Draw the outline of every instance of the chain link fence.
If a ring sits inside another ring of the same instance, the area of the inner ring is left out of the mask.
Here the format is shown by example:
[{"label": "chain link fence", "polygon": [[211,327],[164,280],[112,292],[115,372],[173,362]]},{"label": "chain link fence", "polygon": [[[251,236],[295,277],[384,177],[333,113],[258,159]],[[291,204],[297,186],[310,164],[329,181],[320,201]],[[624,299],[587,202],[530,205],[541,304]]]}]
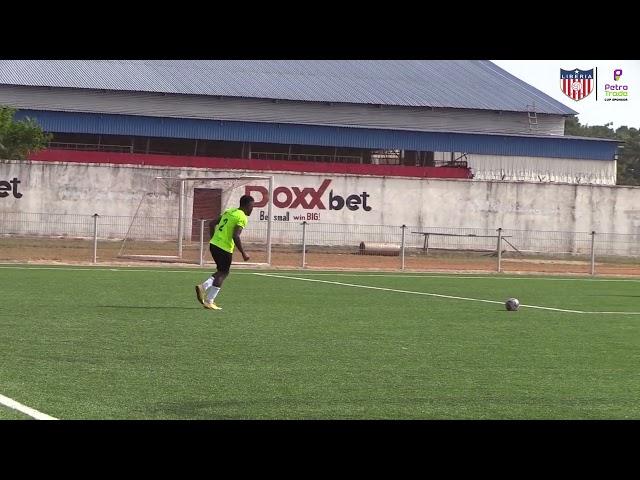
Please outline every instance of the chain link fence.
[{"label": "chain link fence", "polygon": [[[271,263],[273,267],[386,269],[409,270],[444,270],[510,272],[520,271],[601,274],[640,274],[640,236],[600,232],[582,232],[413,226],[406,225],[396,226],[338,224],[310,222],[273,221],[271,256],[267,250],[267,222],[252,219],[240,238],[255,263]],[[0,212],[0,261],[32,262],[37,261],[116,263],[130,260],[132,256],[141,255],[156,261],[171,258],[176,262],[210,265],[208,221],[187,218],[183,238],[178,249],[179,218],[133,217],[68,214]]]}]

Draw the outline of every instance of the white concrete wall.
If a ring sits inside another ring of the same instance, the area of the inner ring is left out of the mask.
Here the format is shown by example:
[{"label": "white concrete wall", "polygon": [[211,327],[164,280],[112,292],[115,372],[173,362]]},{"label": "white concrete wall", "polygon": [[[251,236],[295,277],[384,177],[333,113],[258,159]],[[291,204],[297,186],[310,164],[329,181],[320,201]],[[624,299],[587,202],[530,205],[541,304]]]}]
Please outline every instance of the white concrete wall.
[{"label": "white concrete wall", "polygon": [[[640,187],[602,186],[490,181],[366,177],[331,174],[276,173],[274,186],[283,187],[277,199],[284,202],[288,192],[303,191],[316,192],[325,183],[326,189],[318,198],[321,203],[309,208],[274,208],[273,214],[283,216],[289,213],[289,221],[274,221],[274,241],[297,241],[300,219],[294,218],[302,215],[310,224],[375,225],[398,226],[405,224],[413,228],[474,228],[492,231],[496,229],[584,232],[596,231],[640,236]],[[21,233],[17,231],[6,232],[7,215],[34,213],[90,215],[97,213],[102,217],[133,217],[140,205],[139,216],[163,219],[178,219],[178,194],[154,183],[155,176],[223,176],[232,173],[200,169],[120,166],[116,167],[108,165],[17,161],[0,161],[0,182],[18,179],[19,198],[0,186],[0,192],[9,194],[0,198],[0,221],[4,218],[5,226],[0,225],[0,233]],[[346,198],[353,194],[353,211],[345,207],[339,210],[331,209],[330,195]],[[104,235],[119,236],[129,220],[113,220],[113,233],[107,225],[100,232]],[[222,199],[234,207],[246,188],[242,187],[233,191],[232,196]],[[185,213],[190,216],[193,184],[188,184]],[[256,207],[250,221],[258,228],[260,211],[266,212],[266,207]],[[266,187],[266,181],[254,181],[249,184]],[[362,199],[365,192],[368,210],[363,210]],[[141,203],[145,192],[156,192]],[[313,202],[313,195],[304,195],[305,202]],[[20,229],[19,222],[13,222],[12,230]],[[215,187],[215,184],[202,184],[198,187]],[[172,236],[176,228],[172,226],[168,230]],[[236,171],[237,175],[253,173]]]},{"label": "white concrete wall", "polygon": [[[475,180],[496,180],[538,182],[548,182],[603,185],[616,185],[617,170],[617,164],[615,160],[610,161],[521,156],[485,155],[455,152],[453,158],[466,161],[473,174]],[[434,152],[434,159],[439,162],[446,162],[451,160],[451,152]]]},{"label": "white concrete wall", "polygon": [[498,180],[540,182],[551,182],[604,185],[616,185],[616,161],[588,160],[535,157],[467,154],[466,159],[473,173],[476,180]]}]

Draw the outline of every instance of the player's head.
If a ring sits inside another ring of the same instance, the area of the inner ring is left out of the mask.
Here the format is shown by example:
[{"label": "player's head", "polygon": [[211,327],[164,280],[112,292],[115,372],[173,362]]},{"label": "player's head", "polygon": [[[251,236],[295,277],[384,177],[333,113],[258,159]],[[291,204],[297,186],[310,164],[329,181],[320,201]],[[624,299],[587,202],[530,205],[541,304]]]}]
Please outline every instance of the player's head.
[{"label": "player's head", "polygon": [[240,199],[240,205],[239,203],[240,208],[244,211],[246,215],[250,216],[253,209],[254,203],[254,198],[248,195],[243,195]]}]

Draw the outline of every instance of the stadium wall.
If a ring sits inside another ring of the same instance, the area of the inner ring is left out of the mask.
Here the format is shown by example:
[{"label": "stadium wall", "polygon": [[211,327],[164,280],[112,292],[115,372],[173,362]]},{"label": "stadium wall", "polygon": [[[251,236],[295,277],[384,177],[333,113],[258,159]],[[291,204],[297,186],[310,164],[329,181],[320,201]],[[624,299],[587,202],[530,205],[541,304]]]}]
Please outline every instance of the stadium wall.
[{"label": "stadium wall", "polygon": [[617,176],[616,170],[617,164],[615,160],[607,161],[598,161],[579,159],[568,159],[526,156],[509,156],[468,154],[464,157],[476,180],[496,180],[542,182],[554,182],[578,184],[615,185]]},{"label": "stadium wall", "polygon": [[[274,173],[276,192],[274,214],[282,221],[301,223],[302,218],[311,223],[370,225],[407,225],[413,227],[469,227],[491,229],[499,227],[518,230],[568,231],[586,232],[595,231],[622,234],[640,234],[640,187],[631,187],[420,178],[362,176],[343,174],[284,172]],[[156,176],[186,177],[255,174],[263,175],[272,173],[189,168],[26,161],[6,161],[0,161],[0,220],[5,213],[46,213],[112,216],[134,216],[144,194],[156,190],[153,200],[140,214],[147,216],[173,218],[178,216],[178,193],[153,183]],[[266,182],[251,182],[222,199],[234,206],[247,187],[260,203]],[[211,188],[216,186],[188,184],[185,211],[187,219],[192,215],[192,190],[194,186]],[[266,207],[256,206],[253,218],[256,222],[266,212]],[[16,223],[11,233],[20,234],[20,223]],[[100,234],[108,237],[112,233],[103,229]]]}]

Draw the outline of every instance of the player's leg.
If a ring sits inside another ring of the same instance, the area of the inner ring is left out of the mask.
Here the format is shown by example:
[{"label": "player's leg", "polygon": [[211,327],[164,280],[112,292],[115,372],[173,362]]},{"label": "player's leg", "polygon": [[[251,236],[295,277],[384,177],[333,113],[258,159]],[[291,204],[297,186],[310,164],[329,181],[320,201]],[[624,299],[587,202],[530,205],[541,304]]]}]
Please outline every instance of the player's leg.
[{"label": "player's leg", "polygon": [[217,270],[213,277],[213,281],[211,286],[206,293],[205,308],[216,309],[221,309],[215,303],[215,299],[219,293],[223,283],[229,273],[232,260],[232,254],[212,245],[211,251],[217,266]]},{"label": "player's leg", "polygon": [[219,270],[212,277],[213,281],[212,286],[219,288],[221,288],[224,281],[227,277],[229,275],[229,271],[224,272]]},{"label": "player's leg", "polygon": [[[196,294],[198,301],[204,306],[206,299],[206,291],[214,284],[214,280],[215,274],[210,275],[204,282],[195,286]],[[210,244],[210,252],[214,261],[216,260],[214,255],[213,246],[214,245]]]}]

